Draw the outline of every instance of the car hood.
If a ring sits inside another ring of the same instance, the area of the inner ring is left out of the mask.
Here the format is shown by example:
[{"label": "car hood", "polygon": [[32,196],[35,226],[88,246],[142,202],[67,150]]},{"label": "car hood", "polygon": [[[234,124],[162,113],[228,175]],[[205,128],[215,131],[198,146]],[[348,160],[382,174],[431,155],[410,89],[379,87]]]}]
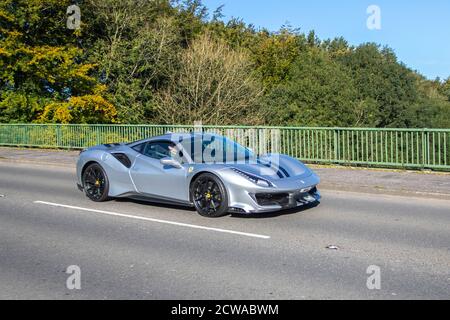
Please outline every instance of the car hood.
[{"label": "car hood", "polygon": [[271,154],[258,158],[258,159],[247,164],[242,163],[234,164],[227,164],[226,167],[230,168],[234,168],[242,171],[248,173],[265,178],[268,178],[273,181],[292,178],[307,177],[311,175],[312,171],[305,165],[298,160],[285,155]]}]

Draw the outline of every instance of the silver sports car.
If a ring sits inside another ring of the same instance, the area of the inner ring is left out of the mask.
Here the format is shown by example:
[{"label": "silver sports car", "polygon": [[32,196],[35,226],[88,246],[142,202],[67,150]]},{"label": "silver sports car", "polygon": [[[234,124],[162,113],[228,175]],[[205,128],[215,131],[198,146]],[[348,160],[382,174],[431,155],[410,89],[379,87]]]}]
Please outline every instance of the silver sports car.
[{"label": "silver sports car", "polygon": [[165,135],[127,144],[121,143],[96,146],[82,151],[77,164],[78,187],[92,200],[98,202],[105,201],[111,198],[121,198],[125,197],[162,203],[169,203],[195,207],[200,215],[208,217],[218,217],[231,213],[249,214],[254,213],[272,212],[319,202],[321,198],[317,188],[320,180],[317,175],[301,162],[289,156],[277,154],[257,155],[252,151],[227,138],[214,134],[201,133],[175,134],[170,133]]}]

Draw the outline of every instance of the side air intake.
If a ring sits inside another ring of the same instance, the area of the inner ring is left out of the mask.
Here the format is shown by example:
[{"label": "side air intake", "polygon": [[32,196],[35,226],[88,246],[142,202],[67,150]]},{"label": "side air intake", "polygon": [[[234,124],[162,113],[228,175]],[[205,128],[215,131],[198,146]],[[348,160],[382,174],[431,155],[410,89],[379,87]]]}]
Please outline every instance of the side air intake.
[{"label": "side air intake", "polygon": [[131,168],[132,163],[131,162],[131,161],[126,154],[120,153],[113,153],[112,155],[127,168]]}]

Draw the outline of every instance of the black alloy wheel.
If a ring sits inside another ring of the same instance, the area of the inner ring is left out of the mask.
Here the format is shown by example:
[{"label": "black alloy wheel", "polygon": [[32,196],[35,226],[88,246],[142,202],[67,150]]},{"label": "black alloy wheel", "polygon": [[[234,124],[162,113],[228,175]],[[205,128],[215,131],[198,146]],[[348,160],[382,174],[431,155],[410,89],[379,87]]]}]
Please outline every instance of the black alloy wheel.
[{"label": "black alloy wheel", "polygon": [[95,163],[85,169],[83,176],[83,184],[85,192],[87,197],[93,201],[98,202],[102,202],[108,200],[109,182],[106,174],[102,167],[99,164]]},{"label": "black alloy wheel", "polygon": [[226,190],[221,180],[216,176],[205,172],[195,179],[191,187],[191,194],[193,202],[198,213],[203,216],[212,218],[221,217],[228,213],[228,198]]}]

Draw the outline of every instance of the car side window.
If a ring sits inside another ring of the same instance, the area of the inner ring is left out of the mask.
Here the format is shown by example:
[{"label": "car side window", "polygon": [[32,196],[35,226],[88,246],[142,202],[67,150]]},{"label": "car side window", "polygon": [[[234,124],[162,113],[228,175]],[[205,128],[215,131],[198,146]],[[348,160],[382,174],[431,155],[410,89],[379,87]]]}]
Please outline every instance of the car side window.
[{"label": "car side window", "polygon": [[148,157],[155,159],[160,160],[167,157],[172,157],[171,150],[174,146],[175,145],[171,142],[150,142],[145,145],[142,151],[143,154]]},{"label": "car side window", "polygon": [[143,153],[144,146],[147,144],[143,143],[140,143],[142,144],[139,144],[133,147],[132,149],[139,153]]}]

